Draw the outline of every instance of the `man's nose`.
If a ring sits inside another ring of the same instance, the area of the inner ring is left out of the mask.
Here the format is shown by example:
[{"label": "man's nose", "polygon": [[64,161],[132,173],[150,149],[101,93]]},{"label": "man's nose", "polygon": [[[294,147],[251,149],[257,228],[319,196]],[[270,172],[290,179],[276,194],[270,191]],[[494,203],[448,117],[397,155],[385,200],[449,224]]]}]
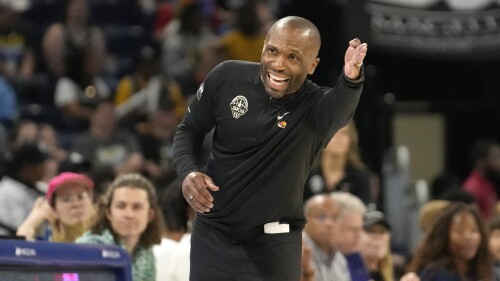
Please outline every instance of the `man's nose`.
[{"label": "man's nose", "polygon": [[274,62],[274,67],[276,71],[283,71],[285,68],[285,57],[284,59],[283,55],[278,55]]}]

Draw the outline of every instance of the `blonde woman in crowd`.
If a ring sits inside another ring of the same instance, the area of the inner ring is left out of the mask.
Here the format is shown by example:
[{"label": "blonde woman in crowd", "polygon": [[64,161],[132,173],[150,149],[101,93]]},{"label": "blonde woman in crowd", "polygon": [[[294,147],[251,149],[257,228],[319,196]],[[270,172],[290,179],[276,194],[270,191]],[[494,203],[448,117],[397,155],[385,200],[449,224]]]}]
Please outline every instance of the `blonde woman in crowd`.
[{"label": "blonde woman in crowd", "polygon": [[419,212],[419,224],[421,229],[424,234],[427,234],[431,230],[433,226],[436,222],[439,217],[440,212],[450,203],[446,200],[432,200],[423,205]]},{"label": "blonde woman in crowd", "polygon": [[315,194],[324,193],[328,193],[336,191],[341,191],[348,192],[358,197],[366,204],[370,203],[375,198],[371,198],[371,186],[370,182],[371,176],[370,172],[366,167],[362,160],[359,152],[358,139],[358,134],[353,120],[350,123],[338,131],[322,151],[315,166],[306,181],[304,189],[304,201]]}]

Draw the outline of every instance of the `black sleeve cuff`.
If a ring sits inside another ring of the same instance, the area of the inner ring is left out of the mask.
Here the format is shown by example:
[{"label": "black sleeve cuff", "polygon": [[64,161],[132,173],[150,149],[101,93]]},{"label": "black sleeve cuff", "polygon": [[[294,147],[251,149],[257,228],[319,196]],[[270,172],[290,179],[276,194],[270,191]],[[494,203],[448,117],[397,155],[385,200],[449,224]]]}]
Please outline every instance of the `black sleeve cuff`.
[{"label": "black sleeve cuff", "polygon": [[360,77],[357,79],[351,79],[345,75],[344,70],[342,70],[342,75],[345,81],[346,80],[349,84],[353,84],[354,85],[362,83],[364,80],[364,65],[362,65],[360,71]]}]

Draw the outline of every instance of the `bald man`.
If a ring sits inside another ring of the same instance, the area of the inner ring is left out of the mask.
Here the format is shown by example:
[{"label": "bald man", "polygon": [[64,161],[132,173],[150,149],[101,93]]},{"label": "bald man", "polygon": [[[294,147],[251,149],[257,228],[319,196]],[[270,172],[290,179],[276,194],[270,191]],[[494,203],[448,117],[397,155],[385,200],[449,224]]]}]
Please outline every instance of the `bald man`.
[{"label": "bald man", "polygon": [[[227,61],[214,68],[200,87],[175,135],[174,146],[174,158],[184,197],[197,212],[191,240],[191,257],[190,280],[246,280],[287,281],[300,279],[301,231],[305,223],[302,205],[303,184],[316,156],[338,129],[343,127],[351,120],[361,95],[363,78],[362,65],[368,46],[355,39],[350,42],[346,52],[343,73],[333,87],[321,87],[308,80],[307,76],[313,73],[319,62],[318,53],[321,41],[320,34],[313,23],[301,17],[286,17],[277,21],[270,29],[265,39],[260,64],[240,61]],[[196,163],[197,153],[205,135],[214,128],[212,155],[204,172]]]}]

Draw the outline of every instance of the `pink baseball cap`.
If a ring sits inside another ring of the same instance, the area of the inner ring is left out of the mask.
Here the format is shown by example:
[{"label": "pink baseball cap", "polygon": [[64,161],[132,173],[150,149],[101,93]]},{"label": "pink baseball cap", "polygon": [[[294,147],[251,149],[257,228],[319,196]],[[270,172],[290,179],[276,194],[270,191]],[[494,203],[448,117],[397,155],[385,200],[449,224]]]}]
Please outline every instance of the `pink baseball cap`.
[{"label": "pink baseball cap", "polygon": [[75,173],[71,172],[63,172],[50,180],[46,194],[46,198],[48,202],[51,202],[52,197],[54,193],[57,189],[65,184],[70,183],[77,183],[81,184],[90,189],[94,189],[94,182],[88,177],[82,174]]}]

